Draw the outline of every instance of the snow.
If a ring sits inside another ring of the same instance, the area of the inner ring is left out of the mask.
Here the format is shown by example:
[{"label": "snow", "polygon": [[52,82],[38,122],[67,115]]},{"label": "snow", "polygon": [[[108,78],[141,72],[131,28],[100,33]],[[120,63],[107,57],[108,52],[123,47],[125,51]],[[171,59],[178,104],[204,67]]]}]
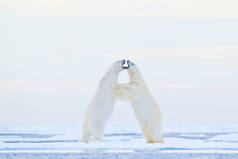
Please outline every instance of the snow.
[{"label": "snow", "polygon": [[[220,155],[228,155],[224,157],[230,158],[234,157],[238,158],[238,127],[232,127],[232,129],[226,128],[184,128],[165,128],[163,134],[165,141],[165,143],[150,144],[146,143],[144,138],[139,128],[134,126],[118,126],[106,128],[105,135],[101,142],[94,142],[92,141],[88,144],[79,142],[81,131],[80,127],[71,126],[63,127],[6,127],[0,127],[0,158],[3,159],[11,157],[11,155],[16,155],[20,158],[31,158],[35,151],[49,151],[53,153],[45,153],[39,152],[36,154],[46,158],[53,155],[53,158],[65,158],[65,155],[73,155],[70,157],[75,157],[74,154],[80,154],[82,157],[88,154],[100,153],[101,158],[112,155],[114,154],[114,158],[119,158],[119,156],[115,157],[116,154],[121,152],[124,154],[128,154],[127,159],[133,156],[139,158],[138,154],[144,154],[141,156],[153,158],[153,154],[159,158],[159,156],[163,157],[167,155],[167,157],[172,156],[179,153],[181,157],[188,157],[195,154],[194,152],[205,151],[208,157],[207,152],[220,152],[229,151],[229,153],[220,153]],[[197,153],[196,157],[205,157],[201,155],[205,153]],[[25,151],[29,151],[32,153],[20,153]],[[59,156],[58,152],[66,152]],[[187,151],[189,152],[180,154],[179,152],[183,152]],[[76,151],[69,153],[65,151]],[[219,153],[211,153],[214,155]],[[93,158],[94,155],[90,156]]]},{"label": "snow", "polygon": [[222,142],[229,142],[238,143],[238,133],[234,133],[236,134],[231,134],[219,135],[211,138],[206,141]]}]

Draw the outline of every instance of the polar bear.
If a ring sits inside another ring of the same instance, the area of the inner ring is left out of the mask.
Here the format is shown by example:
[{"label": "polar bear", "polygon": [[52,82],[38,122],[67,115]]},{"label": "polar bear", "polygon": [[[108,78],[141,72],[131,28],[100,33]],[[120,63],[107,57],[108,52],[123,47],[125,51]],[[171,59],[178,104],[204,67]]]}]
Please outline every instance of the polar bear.
[{"label": "polar bear", "polygon": [[85,113],[83,124],[83,132],[80,141],[83,142],[88,142],[91,136],[92,136],[93,140],[98,141],[100,141],[104,134],[104,131],[105,125],[111,114],[112,114],[114,102],[115,102],[116,98],[114,94],[113,89],[115,89],[117,83],[118,74],[126,68],[128,67],[124,65],[127,62],[124,60],[120,60],[122,61],[117,61],[110,66],[108,70],[101,79],[99,83],[99,85],[95,94]]},{"label": "polar bear", "polygon": [[129,101],[131,104],[134,110],[136,117],[140,124],[140,126],[145,137],[148,143],[163,143],[164,141],[161,135],[162,123],[162,115],[159,107],[156,101],[152,96],[149,91],[147,86],[143,79],[141,74],[137,66],[132,62],[128,60],[127,62],[128,66],[127,73],[128,71],[130,83],[124,84],[117,84],[115,90],[114,88],[114,93],[117,97],[117,98],[122,100]]}]

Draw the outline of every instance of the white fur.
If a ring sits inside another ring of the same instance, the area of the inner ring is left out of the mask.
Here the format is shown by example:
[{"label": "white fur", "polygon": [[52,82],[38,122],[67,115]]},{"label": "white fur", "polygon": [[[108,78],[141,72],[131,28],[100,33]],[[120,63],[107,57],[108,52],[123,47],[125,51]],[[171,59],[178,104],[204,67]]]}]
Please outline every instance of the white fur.
[{"label": "white fur", "polygon": [[162,136],[161,137],[162,119],[162,115],[159,107],[157,103],[150,93],[141,75],[137,66],[130,62],[129,63],[129,69],[126,70],[128,71],[130,78],[130,83],[126,84],[118,84],[114,90],[114,92],[118,99],[129,101],[133,107],[133,108],[135,112],[136,118],[139,122],[144,135],[148,143],[160,143],[164,142]]},{"label": "white fur", "polygon": [[122,61],[118,61],[113,64],[112,65],[104,75],[100,81],[97,91],[88,107],[84,117],[83,128],[83,133],[80,141],[83,142],[88,142],[91,136],[92,136],[93,140],[97,141],[101,140],[104,134],[104,131],[105,125],[111,114],[112,114],[114,102],[116,101],[113,90],[115,89],[118,75],[123,69],[122,66]]}]

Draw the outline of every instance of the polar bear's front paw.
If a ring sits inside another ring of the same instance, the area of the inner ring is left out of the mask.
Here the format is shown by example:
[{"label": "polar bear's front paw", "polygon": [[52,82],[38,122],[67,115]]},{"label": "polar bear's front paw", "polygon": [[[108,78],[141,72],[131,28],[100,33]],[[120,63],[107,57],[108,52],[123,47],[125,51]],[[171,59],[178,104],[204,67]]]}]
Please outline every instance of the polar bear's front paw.
[{"label": "polar bear's front paw", "polygon": [[87,142],[89,141],[85,140],[80,139],[80,142],[85,143],[89,143]]},{"label": "polar bear's front paw", "polygon": [[159,139],[154,141],[154,143],[164,143],[164,139],[163,138],[159,138]]},{"label": "polar bear's front paw", "polygon": [[93,139],[91,140],[96,141],[101,141],[102,139],[102,137],[93,137]]},{"label": "polar bear's front paw", "polygon": [[83,138],[83,136],[80,140],[80,142],[87,143],[89,142],[89,139],[87,138]]},{"label": "polar bear's front paw", "polygon": [[151,139],[147,139],[147,143],[153,143],[153,140]]}]

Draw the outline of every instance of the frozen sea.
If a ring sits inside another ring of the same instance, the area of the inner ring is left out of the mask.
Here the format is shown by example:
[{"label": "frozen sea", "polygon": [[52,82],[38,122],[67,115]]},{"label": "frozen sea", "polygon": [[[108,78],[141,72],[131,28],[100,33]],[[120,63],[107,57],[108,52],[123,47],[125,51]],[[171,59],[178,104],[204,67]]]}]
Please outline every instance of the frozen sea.
[{"label": "frozen sea", "polygon": [[50,158],[55,159],[67,159],[90,158],[138,158],[174,158],[178,159],[189,158],[203,158],[208,159],[219,158],[238,159],[238,125],[230,126],[221,128],[207,127],[176,127],[164,128],[163,135],[166,143],[160,144],[147,144],[139,128],[135,126],[121,126],[107,127],[105,131],[105,136],[101,142],[80,143],[79,140],[81,133],[80,127],[74,126],[62,126],[26,127],[20,126],[16,127],[10,126],[0,126],[0,159],[31,159],[35,158],[40,159],[46,159]]}]

